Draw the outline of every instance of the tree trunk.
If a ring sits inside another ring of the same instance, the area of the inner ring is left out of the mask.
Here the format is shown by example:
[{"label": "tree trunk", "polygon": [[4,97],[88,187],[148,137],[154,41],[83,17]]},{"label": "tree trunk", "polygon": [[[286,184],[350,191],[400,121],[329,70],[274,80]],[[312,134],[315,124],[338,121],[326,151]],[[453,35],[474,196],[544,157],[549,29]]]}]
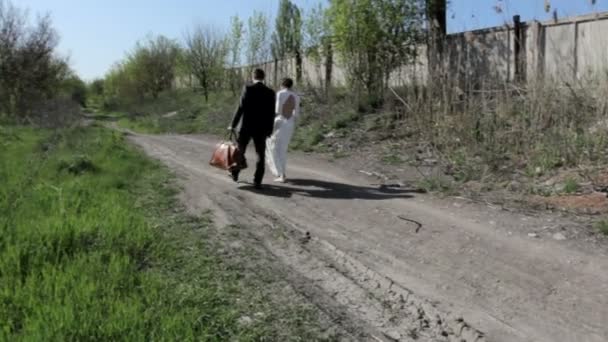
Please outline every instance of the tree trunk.
[{"label": "tree trunk", "polygon": [[274,60],[274,66],[273,85],[277,88],[279,87],[278,82],[278,75],[279,71],[278,69],[279,61],[276,57]]},{"label": "tree trunk", "polygon": [[429,30],[428,39],[428,56],[429,82],[436,82],[442,70],[442,63],[444,55],[444,47],[445,37],[447,32],[446,27],[446,0],[427,0],[427,17]]},{"label": "tree trunk", "polygon": [[[443,64],[444,58],[444,48],[446,33],[446,6],[447,0],[427,0],[427,4],[428,36],[427,50],[428,66],[428,75],[427,82],[430,98],[434,98],[440,96],[440,92],[441,86],[445,84],[442,79],[444,72]],[[431,126],[435,120],[433,105],[434,101],[428,101],[429,109],[428,107],[429,114],[428,119]]]},{"label": "tree trunk", "polygon": [[324,45],[326,45],[325,68],[325,88],[326,96],[330,95],[329,94],[329,91],[331,87],[332,82],[333,60],[333,53],[332,46],[331,42],[328,42]]},{"label": "tree trunk", "polygon": [[299,84],[301,84],[302,80],[302,68],[303,60],[300,52],[299,50],[295,52],[296,68],[296,82]]}]

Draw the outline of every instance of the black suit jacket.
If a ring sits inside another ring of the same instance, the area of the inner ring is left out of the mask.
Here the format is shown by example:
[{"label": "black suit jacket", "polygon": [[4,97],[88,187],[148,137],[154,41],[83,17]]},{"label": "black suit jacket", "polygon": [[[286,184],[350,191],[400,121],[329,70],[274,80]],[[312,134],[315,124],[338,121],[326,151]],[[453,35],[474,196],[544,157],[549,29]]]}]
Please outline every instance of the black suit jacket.
[{"label": "black suit jacket", "polygon": [[236,128],[242,118],[242,121],[240,132],[252,136],[260,136],[269,137],[273,132],[275,113],[275,92],[261,82],[257,82],[244,87],[238,107],[232,121],[232,128]]}]

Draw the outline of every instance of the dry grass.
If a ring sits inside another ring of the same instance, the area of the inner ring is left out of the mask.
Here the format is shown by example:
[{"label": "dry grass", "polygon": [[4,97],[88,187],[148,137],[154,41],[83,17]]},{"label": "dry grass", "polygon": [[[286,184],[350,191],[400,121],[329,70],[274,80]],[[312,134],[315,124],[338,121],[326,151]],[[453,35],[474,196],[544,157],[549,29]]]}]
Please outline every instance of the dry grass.
[{"label": "dry grass", "polygon": [[448,81],[436,89],[399,89],[399,94],[405,101],[405,113],[399,123],[399,128],[414,131],[418,139],[427,142],[437,155],[454,167],[456,172],[467,172],[467,179],[479,178],[469,167],[473,164],[488,166],[491,172],[497,174],[510,174],[515,170],[525,170],[528,176],[539,176],[557,168],[600,163],[608,161],[608,125],[605,121],[608,105],[605,95],[608,91],[608,79],[560,85],[550,82],[518,86],[511,84],[486,84],[480,89],[463,92]]}]

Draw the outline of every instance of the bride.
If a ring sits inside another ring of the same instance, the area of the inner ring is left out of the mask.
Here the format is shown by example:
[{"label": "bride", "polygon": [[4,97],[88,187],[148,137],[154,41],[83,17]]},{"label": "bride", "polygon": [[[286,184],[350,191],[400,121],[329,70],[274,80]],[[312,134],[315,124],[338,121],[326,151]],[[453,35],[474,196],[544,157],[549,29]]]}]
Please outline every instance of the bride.
[{"label": "bride", "polygon": [[276,94],[276,115],[274,123],[274,132],[267,142],[267,161],[270,171],[277,177],[275,181],[284,183],[286,180],[285,176],[286,172],[286,162],[288,146],[294,131],[295,120],[299,114],[300,108],[300,99],[298,95],[292,91],[293,80],[289,78],[285,78],[282,82],[281,90]]}]

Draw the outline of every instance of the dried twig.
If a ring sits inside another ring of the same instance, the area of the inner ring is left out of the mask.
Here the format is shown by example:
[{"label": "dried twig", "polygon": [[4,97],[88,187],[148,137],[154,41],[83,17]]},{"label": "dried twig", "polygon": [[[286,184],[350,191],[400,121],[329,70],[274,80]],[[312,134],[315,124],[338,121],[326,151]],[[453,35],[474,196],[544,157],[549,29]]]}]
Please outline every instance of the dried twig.
[{"label": "dried twig", "polygon": [[400,96],[398,94],[394,89],[395,88],[390,87],[389,88],[394,95],[399,101],[403,103],[403,104],[408,110],[408,111],[412,112],[412,109],[410,105]]}]

